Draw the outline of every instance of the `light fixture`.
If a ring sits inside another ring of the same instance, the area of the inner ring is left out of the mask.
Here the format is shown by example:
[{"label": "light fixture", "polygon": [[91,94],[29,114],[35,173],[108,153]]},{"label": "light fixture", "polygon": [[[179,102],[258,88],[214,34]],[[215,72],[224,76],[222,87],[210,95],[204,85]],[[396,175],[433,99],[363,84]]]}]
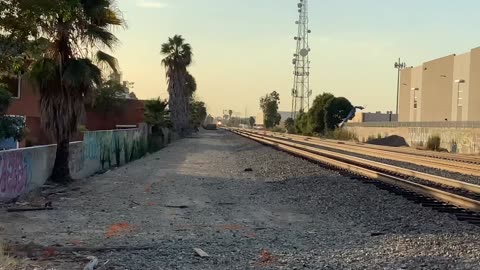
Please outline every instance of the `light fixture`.
[{"label": "light fixture", "polygon": [[461,79],[457,79],[459,80],[456,80],[453,82],[458,83],[465,83],[465,80]]}]

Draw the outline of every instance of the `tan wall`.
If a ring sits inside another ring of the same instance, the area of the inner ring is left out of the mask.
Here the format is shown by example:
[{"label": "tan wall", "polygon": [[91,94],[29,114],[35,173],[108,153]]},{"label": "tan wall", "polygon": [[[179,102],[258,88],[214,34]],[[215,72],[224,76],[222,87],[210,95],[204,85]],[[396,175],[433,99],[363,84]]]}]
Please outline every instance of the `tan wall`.
[{"label": "tan wall", "polygon": [[468,104],[468,111],[467,115],[469,121],[480,121],[480,48],[476,48],[471,50],[470,76],[470,81],[469,85],[470,87],[468,99],[464,102]]},{"label": "tan wall", "polygon": [[410,96],[411,88],[411,76],[412,68],[406,68],[401,71],[400,85],[399,102],[399,121],[402,122],[406,122],[410,121],[410,112],[411,102]]},{"label": "tan wall", "polygon": [[447,118],[450,122],[452,111],[452,101],[454,54],[446,57],[440,58],[423,64],[424,69],[422,76],[422,86],[420,90],[422,99],[420,111],[421,113],[421,121],[443,121]]},{"label": "tan wall", "polygon": [[[452,96],[452,112],[450,117],[451,121],[466,121],[468,118],[468,114],[469,106],[468,102],[470,79],[470,63],[471,53],[466,53],[464,54],[455,56],[454,59],[453,83]],[[464,83],[455,83],[456,80],[464,80]]]},{"label": "tan wall", "polygon": [[[413,68],[411,73],[411,86],[409,96],[411,105],[409,109],[410,110],[409,121],[412,122],[421,121],[422,95],[422,90],[423,74],[424,66],[418,66]],[[414,108],[414,104],[415,98],[417,101],[417,108]],[[417,90],[411,90],[413,89],[419,89]]]}]

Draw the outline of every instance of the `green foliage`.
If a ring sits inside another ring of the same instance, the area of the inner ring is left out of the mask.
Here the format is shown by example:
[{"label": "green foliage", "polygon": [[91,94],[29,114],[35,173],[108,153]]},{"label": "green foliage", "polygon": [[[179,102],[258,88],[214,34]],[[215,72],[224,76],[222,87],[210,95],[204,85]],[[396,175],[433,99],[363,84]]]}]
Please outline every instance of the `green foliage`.
[{"label": "green foliage", "polygon": [[11,93],[7,90],[5,85],[4,84],[0,84],[0,116],[3,116],[6,112],[11,102]]},{"label": "green foliage", "polygon": [[285,133],[287,130],[285,128],[278,126],[276,126],[271,129],[272,132]]},{"label": "green foliage", "polygon": [[292,134],[295,133],[295,120],[294,122],[293,118],[287,118],[284,123],[285,123],[285,127],[288,133]]},{"label": "green foliage", "polygon": [[302,111],[297,114],[297,117],[295,121],[295,128],[297,133],[305,135],[313,135],[312,130],[311,128],[309,119],[308,114]]},{"label": "green foliage", "polygon": [[343,119],[347,117],[353,107],[347,99],[342,97],[337,98],[329,93],[323,93],[315,98],[313,104],[308,113],[300,112],[295,121],[295,126],[296,132],[306,135],[319,134],[328,135],[328,133],[336,129]]},{"label": "green foliage", "polygon": [[353,108],[353,107],[349,100],[343,97],[335,98],[329,100],[325,105],[325,131],[332,130],[338,127],[338,126],[348,115]]},{"label": "green foliage", "polygon": [[256,121],[254,117],[250,117],[249,119],[249,123],[252,128],[254,126]]},{"label": "green foliage", "polygon": [[25,134],[25,121],[23,117],[22,117],[0,116],[0,139],[9,138],[13,138],[17,141],[18,141],[22,140]]},{"label": "green foliage", "polygon": [[127,100],[123,97],[126,93],[127,90],[125,88],[122,84],[116,81],[112,80],[107,80],[101,87],[95,91],[94,103],[93,108],[97,111],[105,113],[110,112],[119,112],[123,110]]},{"label": "green foliage", "polygon": [[198,127],[202,125],[207,117],[207,109],[205,103],[201,101],[196,101],[192,99],[190,106],[191,110],[191,116],[190,114],[191,123],[193,126],[197,126]]},{"label": "green foliage", "polygon": [[349,141],[358,141],[358,137],[356,134],[356,133],[349,131],[345,129],[340,129],[338,128],[332,131],[328,131],[326,134],[326,137],[334,140]]},{"label": "green foliage", "polygon": [[157,129],[165,127],[171,127],[169,112],[167,109],[168,105],[168,101],[163,99],[163,101],[159,98],[155,99],[149,100],[145,102],[145,122],[150,125]]},{"label": "green foliage", "polygon": [[18,141],[23,139],[25,131],[25,121],[23,117],[4,116],[10,104],[11,100],[11,96],[10,92],[6,89],[4,85],[0,84],[0,140],[7,138],[13,138]]},{"label": "green foliage", "polygon": [[325,132],[325,107],[331,100],[335,98],[333,94],[327,93],[323,93],[315,98],[314,102],[313,102],[312,106],[308,112],[308,122],[311,129],[309,132],[314,132],[320,134]]},{"label": "green foliage", "polygon": [[440,136],[436,135],[429,137],[427,143],[427,149],[429,150],[436,151],[440,151],[441,140]]},{"label": "green foliage", "polygon": [[271,92],[273,93],[268,94],[264,97],[261,98],[260,102],[260,106],[263,112],[264,118],[264,124],[265,128],[269,129],[272,128],[280,123],[281,117],[281,116],[278,112],[279,105],[280,101],[280,97],[278,93],[275,91]]}]

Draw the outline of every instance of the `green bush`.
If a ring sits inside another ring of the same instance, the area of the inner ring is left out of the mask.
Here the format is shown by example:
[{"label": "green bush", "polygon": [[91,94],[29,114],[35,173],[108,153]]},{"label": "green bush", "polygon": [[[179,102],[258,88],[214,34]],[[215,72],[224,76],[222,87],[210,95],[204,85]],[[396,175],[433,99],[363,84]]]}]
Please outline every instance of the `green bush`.
[{"label": "green bush", "polygon": [[440,136],[436,135],[429,137],[427,143],[427,149],[430,150],[435,151],[439,151],[440,149],[441,140]]},{"label": "green bush", "polygon": [[345,129],[338,128],[332,131],[329,131],[326,135],[327,138],[336,140],[347,141],[358,141],[358,139],[357,135],[353,132],[349,131]]},{"label": "green bush", "polygon": [[286,129],[282,127],[276,126],[277,127],[273,127],[271,130],[272,132],[285,133],[286,131]]}]

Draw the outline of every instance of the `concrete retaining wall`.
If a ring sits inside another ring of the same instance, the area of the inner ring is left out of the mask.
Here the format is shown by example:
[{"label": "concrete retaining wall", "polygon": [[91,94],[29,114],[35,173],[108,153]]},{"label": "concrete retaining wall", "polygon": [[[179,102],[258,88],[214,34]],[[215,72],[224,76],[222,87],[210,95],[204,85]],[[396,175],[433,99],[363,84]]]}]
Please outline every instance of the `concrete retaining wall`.
[{"label": "concrete retaining wall", "polygon": [[345,127],[356,134],[360,141],[366,141],[370,135],[376,137],[380,135],[383,137],[394,135],[402,136],[411,147],[425,146],[430,136],[440,136],[441,140],[441,147],[446,149],[450,152],[455,153],[472,154],[476,154],[480,153],[480,128],[446,128],[424,127],[354,127]]},{"label": "concrete retaining wall", "polygon": [[[84,142],[79,142],[71,143],[70,148],[70,157],[69,164],[71,172],[73,178],[78,179],[84,178],[116,166],[120,166],[134,160],[143,157],[148,151],[147,131],[144,127],[139,129],[107,131],[91,132],[86,132],[84,138]],[[43,146],[4,151],[0,151],[0,201],[7,201],[15,198],[44,184],[50,175],[53,168],[56,151],[56,145]]]}]

